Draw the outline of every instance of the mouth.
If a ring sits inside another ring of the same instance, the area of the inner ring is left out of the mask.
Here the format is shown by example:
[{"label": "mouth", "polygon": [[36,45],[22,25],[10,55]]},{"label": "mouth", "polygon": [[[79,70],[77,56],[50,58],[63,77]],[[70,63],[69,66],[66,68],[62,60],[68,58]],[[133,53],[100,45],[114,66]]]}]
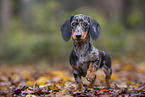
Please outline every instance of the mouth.
[{"label": "mouth", "polygon": [[75,39],[76,42],[83,42],[85,40],[83,39]]}]

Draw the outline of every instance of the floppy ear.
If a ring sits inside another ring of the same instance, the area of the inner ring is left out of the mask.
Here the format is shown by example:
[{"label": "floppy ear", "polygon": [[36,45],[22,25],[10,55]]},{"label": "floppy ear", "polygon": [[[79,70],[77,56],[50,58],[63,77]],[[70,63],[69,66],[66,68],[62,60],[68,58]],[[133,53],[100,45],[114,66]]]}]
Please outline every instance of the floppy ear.
[{"label": "floppy ear", "polygon": [[97,40],[98,39],[100,34],[101,28],[100,24],[97,22],[91,17],[90,18],[90,27],[89,32],[90,30],[90,35],[93,40]]},{"label": "floppy ear", "polygon": [[71,18],[70,16],[68,20],[66,20],[66,22],[61,25],[60,28],[63,39],[66,41],[70,40],[72,32],[71,31],[71,27],[70,23],[73,17],[72,15]]}]

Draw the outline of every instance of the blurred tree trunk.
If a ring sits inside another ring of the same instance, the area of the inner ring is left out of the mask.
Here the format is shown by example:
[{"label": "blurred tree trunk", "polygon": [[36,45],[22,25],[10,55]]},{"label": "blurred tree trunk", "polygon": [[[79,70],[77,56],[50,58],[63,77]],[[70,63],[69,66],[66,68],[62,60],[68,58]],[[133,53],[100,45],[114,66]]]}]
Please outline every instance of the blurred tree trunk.
[{"label": "blurred tree trunk", "polygon": [[131,12],[133,12],[137,9],[138,1],[139,0],[122,0],[122,12],[121,10],[122,21],[126,28],[130,28],[130,26],[127,21],[129,15],[133,13]]},{"label": "blurred tree trunk", "polygon": [[[19,17],[21,22],[24,27],[27,27],[28,30],[30,28],[33,26],[31,25],[32,23],[31,23],[31,18],[33,18],[33,17],[31,17],[31,11],[30,11],[31,8],[30,9],[31,5],[33,6],[33,5],[35,5],[35,2],[38,2],[39,0],[19,0],[19,4],[20,6],[19,6]],[[41,1],[41,0],[40,1]]]},{"label": "blurred tree trunk", "polygon": [[[142,11],[144,16],[145,17],[145,4],[145,0],[140,0],[141,6]],[[145,30],[145,18],[144,19],[143,21],[144,21],[143,27]]]},{"label": "blurred tree trunk", "polygon": [[122,17],[122,21],[125,26],[128,27],[127,20],[127,19],[129,15],[131,10],[131,4],[132,0],[122,0],[122,9],[121,13]]},{"label": "blurred tree trunk", "polygon": [[19,0],[20,7],[19,5],[20,11],[19,9],[20,18],[21,22],[27,25],[29,22],[29,6],[30,0]]},{"label": "blurred tree trunk", "polygon": [[[11,0],[1,0],[1,31],[2,33],[1,34],[4,34],[6,31],[9,25],[11,16]],[[3,35],[1,35],[1,36],[2,36]]]}]

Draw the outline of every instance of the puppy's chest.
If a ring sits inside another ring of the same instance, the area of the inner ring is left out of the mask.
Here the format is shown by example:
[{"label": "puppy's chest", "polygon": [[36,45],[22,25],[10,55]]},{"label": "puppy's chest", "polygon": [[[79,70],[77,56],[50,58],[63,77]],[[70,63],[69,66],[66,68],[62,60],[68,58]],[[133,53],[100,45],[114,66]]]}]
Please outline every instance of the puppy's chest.
[{"label": "puppy's chest", "polygon": [[99,60],[99,52],[97,48],[96,50],[96,48],[92,46],[89,50],[87,49],[86,51],[86,48],[84,48],[76,50],[76,54],[78,58],[78,61],[76,63],[77,67],[81,67],[84,68],[88,67],[88,65],[89,63],[94,61],[98,58]]}]

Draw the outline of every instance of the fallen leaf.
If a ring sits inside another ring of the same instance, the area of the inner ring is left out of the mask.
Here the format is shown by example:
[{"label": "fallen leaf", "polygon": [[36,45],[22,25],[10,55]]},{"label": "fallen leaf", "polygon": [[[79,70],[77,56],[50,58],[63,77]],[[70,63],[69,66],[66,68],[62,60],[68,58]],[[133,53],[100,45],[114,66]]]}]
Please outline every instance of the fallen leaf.
[{"label": "fallen leaf", "polygon": [[125,83],[119,84],[116,83],[115,86],[116,89],[125,88],[127,88],[127,85]]},{"label": "fallen leaf", "polygon": [[44,83],[46,83],[48,78],[45,76],[40,76],[35,82],[38,84],[36,85],[41,85],[39,86],[44,85],[46,84]]},{"label": "fallen leaf", "polygon": [[118,76],[113,74],[111,77],[111,80],[117,81],[119,79]]},{"label": "fallen leaf", "polygon": [[123,66],[123,70],[129,71],[133,70],[133,66],[128,64]]},{"label": "fallen leaf", "polygon": [[61,79],[65,80],[66,81],[72,81],[72,79],[71,78],[67,76],[66,72],[62,71],[53,71],[55,72],[51,72],[55,75],[61,77]]},{"label": "fallen leaf", "polygon": [[59,92],[60,90],[64,90],[60,88],[54,84],[51,86],[52,92]]},{"label": "fallen leaf", "polygon": [[43,93],[42,91],[43,90],[39,88],[35,91],[33,92],[38,95],[39,95]]},{"label": "fallen leaf", "polygon": [[127,80],[126,82],[125,80],[126,84],[131,85],[135,83],[132,81]]},{"label": "fallen leaf", "polygon": [[33,80],[28,80],[26,83],[26,85],[32,85],[36,82]]},{"label": "fallen leaf", "polygon": [[103,76],[99,76],[96,78],[100,81],[104,81],[104,80]]},{"label": "fallen leaf", "polygon": [[138,87],[139,87],[139,84],[136,84],[133,86]]},{"label": "fallen leaf", "polygon": [[59,80],[57,83],[56,81],[56,85],[60,85],[64,86],[65,85],[65,81],[63,79]]},{"label": "fallen leaf", "polygon": [[120,63],[120,61],[119,60],[115,60],[111,63],[114,65],[119,65]]}]

